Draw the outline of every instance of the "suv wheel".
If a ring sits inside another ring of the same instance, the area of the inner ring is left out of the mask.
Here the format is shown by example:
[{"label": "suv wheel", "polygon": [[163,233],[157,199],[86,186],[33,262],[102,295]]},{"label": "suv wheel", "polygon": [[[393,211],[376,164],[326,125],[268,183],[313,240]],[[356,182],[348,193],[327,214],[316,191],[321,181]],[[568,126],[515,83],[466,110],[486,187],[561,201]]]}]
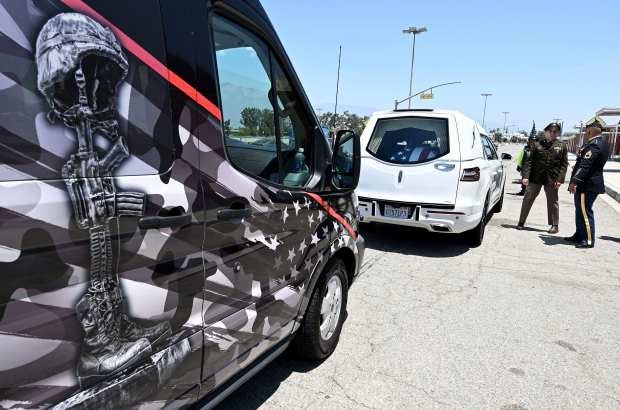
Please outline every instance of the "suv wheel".
[{"label": "suv wheel", "polygon": [[335,349],[338,343],[340,334],[345,317],[348,289],[347,272],[344,262],[337,258],[333,263],[329,264],[322,273],[315,288],[301,326],[292,344],[293,351],[299,356],[308,359],[320,360],[328,357]]},{"label": "suv wheel", "polygon": [[489,196],[487,195],[484,206],[481,220],[479,224],[473,229],[465,233],[465,238],[469,245],[473,247],[477,247],[481,245],[483,241],[486,227],[488,211],[489,200]]},{"label": "suv wheel", "polygon": [[503,189],[501,195],[500,199],[495,206],[493,212],[496,213],[500,213],[502,210],[503,206],[505,189]]}]

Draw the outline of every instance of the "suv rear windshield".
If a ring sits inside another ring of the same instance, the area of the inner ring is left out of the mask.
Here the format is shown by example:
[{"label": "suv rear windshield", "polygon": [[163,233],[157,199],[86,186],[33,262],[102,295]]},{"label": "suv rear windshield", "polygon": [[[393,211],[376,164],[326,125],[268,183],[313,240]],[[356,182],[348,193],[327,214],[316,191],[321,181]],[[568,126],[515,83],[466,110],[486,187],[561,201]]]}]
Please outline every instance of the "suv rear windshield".
[{"label": "suv rear windshield", "polygon": [[447,119],[415,117],[403,117],[378,120],[366,150],[380,160],[397,164],[414,164],[427,162],[445,155],[449,152],[449,146],[448,123]]}]

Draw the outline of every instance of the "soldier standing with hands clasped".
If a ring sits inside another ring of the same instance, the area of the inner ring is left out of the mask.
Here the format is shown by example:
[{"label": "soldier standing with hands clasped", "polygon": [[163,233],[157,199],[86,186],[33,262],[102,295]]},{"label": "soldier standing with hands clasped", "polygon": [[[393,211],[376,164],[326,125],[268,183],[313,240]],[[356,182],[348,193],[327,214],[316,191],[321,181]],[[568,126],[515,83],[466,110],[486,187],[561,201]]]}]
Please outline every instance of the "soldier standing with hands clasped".
[{"label": "soldier standing with hands clasped", "polygon": [[570,237],[564,239],[569,242],[575,243],[577,248],[593,248],[595,241],[595,220],[592,207],[598,195],[605,192],[603,169],[609,157],[610,149],[601,135],[604,128],[604,121],[596,116],[586,123],[585,135],[586,143],[579,151],[577,161],[572,173],[570,184],[568,190],[574,194],[574,198],[576,217],[576,233]]},{"label": "soldier standing with hands clasped", "polygon": [[526,188],[517,229],[522,230],[534,202],[540,191],[544,187],[547,200],[548,222],[551,227],[548,232],[554,234],[559,232],[559,207],[558,190],[564,182],[568,166],[568,151],[566,145],[558,139],[562,131],[560,124],[553,122],[545,127],[545,137],[534,143],[530,156],[524,164],[523,184]]}]

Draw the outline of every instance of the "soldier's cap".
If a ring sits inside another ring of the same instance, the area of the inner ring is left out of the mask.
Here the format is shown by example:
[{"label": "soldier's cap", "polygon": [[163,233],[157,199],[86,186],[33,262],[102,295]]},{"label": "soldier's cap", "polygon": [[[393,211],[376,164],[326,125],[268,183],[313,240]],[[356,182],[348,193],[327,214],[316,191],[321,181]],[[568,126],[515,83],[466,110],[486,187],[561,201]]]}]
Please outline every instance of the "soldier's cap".
[{"label": "soldier's cap", "polygon": [[606,124],[598,115],[596,115],[585,123],[585,127],[588,128],[599,128],[602,130],[605,128]]},{"label": "soldier's cap", "polygon": [[544,131],[549,131],[550,129],[555,127],[556,128],[561,132],[562,129],[561,124],[560,124],[557,122],[550,122],[544,129]]}]

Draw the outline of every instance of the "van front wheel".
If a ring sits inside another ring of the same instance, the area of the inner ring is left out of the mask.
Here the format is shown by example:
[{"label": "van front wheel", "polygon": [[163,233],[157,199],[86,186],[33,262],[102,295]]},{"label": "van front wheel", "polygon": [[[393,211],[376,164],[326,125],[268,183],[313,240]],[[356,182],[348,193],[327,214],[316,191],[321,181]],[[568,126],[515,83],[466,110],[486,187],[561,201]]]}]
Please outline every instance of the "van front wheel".
[{"label": "van front wheel", "polygon": [[342,260],[337,259],[327,267],[321,275],[315,288],[301,326],[292,343],[292,349],[295,354],[303,358],[314,360],[323,360],[333,353],[338,343],[340,334],[345,317],[348,287],[346,266]]}]

